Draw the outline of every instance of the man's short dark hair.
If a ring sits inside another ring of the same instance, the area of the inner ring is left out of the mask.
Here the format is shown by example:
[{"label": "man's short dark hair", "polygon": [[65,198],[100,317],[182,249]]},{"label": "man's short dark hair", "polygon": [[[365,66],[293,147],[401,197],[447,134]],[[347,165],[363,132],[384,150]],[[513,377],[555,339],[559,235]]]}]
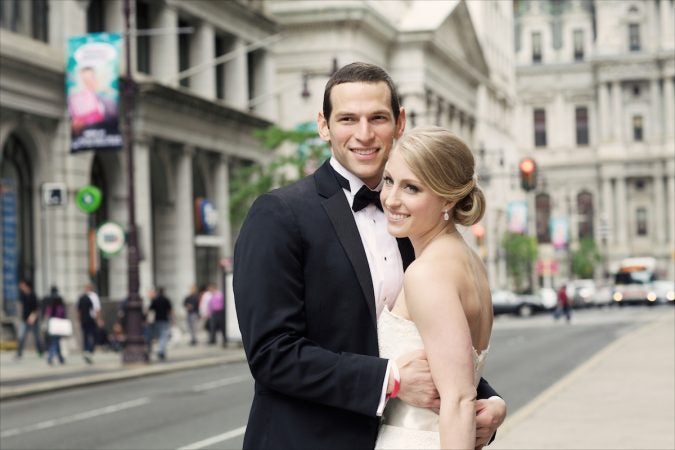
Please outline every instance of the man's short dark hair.
[{"label": "man's short dark hair", "polygon": [[332,106],[330,96],[333,87],[342,83],[361,82],[373,83],[380,82],[385,82],[389,88],[390,92],[391,106],[396,123],[400,113],[400,104],[396,88],[389,74],[382,68],[376,65],[360,62],[355,62],[342,67],[336,71],[327,82],[324,93],[323,108],[323,116],[328,123],[332,110]]}]

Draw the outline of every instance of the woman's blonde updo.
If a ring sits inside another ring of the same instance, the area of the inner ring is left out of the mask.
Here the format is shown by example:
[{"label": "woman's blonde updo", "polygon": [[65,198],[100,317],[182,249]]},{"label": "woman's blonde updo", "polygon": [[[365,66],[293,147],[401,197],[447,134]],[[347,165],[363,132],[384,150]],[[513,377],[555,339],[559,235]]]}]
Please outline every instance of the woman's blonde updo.
[{"label": "woman's blonde updo", "polygon": [[485,199],[482,189],[478,186],[474,171],[475,165],[474,158],[470,150],[462,140],[447,130],[440,127],[428,126],[416,128],[404,134],[397,143],[394,151],[398,151],[413,173],[436,194],[455,204],[452,213],[453,221],[461,225],[470,226],[480,221],[485,211]]}]

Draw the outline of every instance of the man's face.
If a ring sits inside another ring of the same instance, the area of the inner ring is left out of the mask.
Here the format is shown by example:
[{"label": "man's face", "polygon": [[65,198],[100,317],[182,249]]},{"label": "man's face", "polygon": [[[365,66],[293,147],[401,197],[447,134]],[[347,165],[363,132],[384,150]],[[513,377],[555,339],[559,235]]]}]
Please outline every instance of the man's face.
[{"label": "man's face", "polygon": [[358,177],[369,187],[374,188],[380,183],[384,166],[395,139],[400,137],[405,127],[405,113],[401,107],[398,124],[395,120],[391,105],[389,88],[385,82],[368,83],[364,82],[341,83],[333,87],[331,93],[332,112],[328,122],[324,117],[323,113],[319,113],[318,127],[321,138],[330,142],[332,154],[342,166]]}]

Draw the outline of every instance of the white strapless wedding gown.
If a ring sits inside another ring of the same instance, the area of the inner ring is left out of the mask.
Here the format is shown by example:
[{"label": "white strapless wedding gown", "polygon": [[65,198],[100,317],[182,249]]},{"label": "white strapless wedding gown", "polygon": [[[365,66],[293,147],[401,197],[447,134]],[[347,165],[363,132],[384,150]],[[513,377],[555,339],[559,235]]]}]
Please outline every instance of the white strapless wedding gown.
[{"label": "white strapless wedding gown", "polygon": [[[375,448],[380,449],[440,449],[440,438],[438,430],[439,416],[434,411],[409,405],[396,398],[388,401],[384,413]],[[414,323],[392,313],[385,306],[378,321],[378,334],[380,358],[395,359],[404,353],[423,348],[423,342]],[[474,385],[477,386],[482,374],[488,350],[484,350],[479,354],[474,348]]]}]

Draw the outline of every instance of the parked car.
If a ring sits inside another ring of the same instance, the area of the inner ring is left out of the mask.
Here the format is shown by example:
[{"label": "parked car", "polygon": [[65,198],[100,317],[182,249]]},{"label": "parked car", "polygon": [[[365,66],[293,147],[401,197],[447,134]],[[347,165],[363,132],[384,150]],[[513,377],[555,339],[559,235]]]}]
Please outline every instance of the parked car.
[{"label": "parked car", "polygon": [[671,280],[658,280],[653,282],[650,291],[647,296],[648,300],[663,304],[667,303],[675,305],[675,282]]},{"label": "parked car", "polygon": [[582,308],[592,306],[591,298],[595,294],[596,288],[595,281],[591,279],[578,279],[568,283],[567,290],[568,298],[571,299],[575,308]]},{"label": "parked car", "polygon": [[541,300],[543,307],[547,310],[553,310],[557,305],[557,292],[552,288],[541,288],[539,292],[539,296]]},{"label": "parked car", "polygon": [[589,297],[589,305],[597,307],[601,307],[610,306],[614,303],[612,297],[614,291],[612,286],[603,286],[595,289],[594,293]]},{"label": "parked car", "polygon": [[528,317],[536,312],[548,309],[542,304],[542,297],[539,295],[519,295],[507,290],[493,290],[492,294],[493,310],[495,315],[500,314],[516,314],[522,317]]}]

